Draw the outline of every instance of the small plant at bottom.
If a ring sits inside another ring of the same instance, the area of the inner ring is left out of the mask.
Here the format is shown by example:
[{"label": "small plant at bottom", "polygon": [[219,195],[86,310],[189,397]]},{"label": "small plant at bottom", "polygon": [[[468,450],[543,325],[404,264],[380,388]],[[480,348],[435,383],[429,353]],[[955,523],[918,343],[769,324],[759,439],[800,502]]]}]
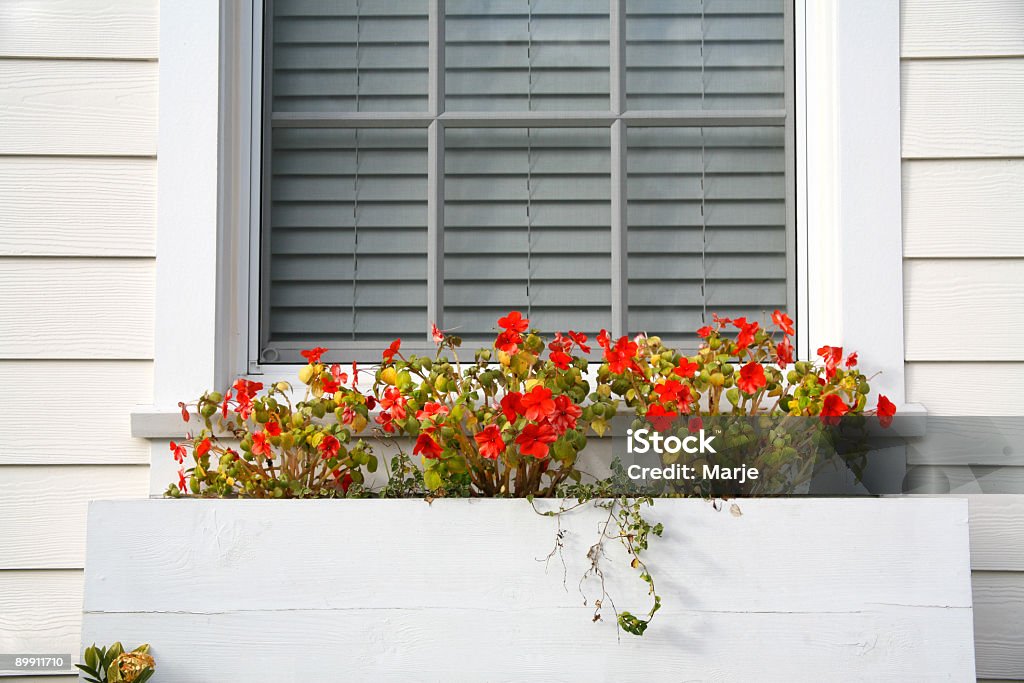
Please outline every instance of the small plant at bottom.
[{"label": "small plant at bottom", "polygon": [[129,652],[125,652],[121,642],[116,642],[108,647],[98,647],[94,644],[84,650],[84,663],[75,666],[86,674],[85,680],[91,683],[143,683],[151,678],[155,671],[155,660],[149,653],[149,644],[143,644]]}]

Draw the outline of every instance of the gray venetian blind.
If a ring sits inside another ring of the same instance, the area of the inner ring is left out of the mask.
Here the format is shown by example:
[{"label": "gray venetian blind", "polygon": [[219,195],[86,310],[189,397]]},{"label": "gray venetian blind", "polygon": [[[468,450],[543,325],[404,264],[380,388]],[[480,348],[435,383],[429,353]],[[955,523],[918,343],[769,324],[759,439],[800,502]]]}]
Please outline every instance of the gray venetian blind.
[{"label": "gray venetian blind", "polygon": [[402,335],[407,346],[427,346],[430,321],[473,340],[493,336],[496,317],[518,308],[543,330],[659,334],[673,340],[687,339],[715,313],[759,318],[777,307],[794,313],[792,163],[789,0],[267,0],[264,44],[265,78],[259,360],[296,362],[298,349],[317,343],[338,350],[338,358],[375,358],[381,343]]}]

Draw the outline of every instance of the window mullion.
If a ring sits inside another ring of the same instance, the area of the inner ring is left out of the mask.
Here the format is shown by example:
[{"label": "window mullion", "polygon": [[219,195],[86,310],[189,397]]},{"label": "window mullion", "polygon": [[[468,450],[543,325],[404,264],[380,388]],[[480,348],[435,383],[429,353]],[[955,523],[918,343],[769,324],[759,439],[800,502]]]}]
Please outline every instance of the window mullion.
[{"label": "window mullion", "polygon": [[610,139],[610,199],[611,298],[612,334],[617,337],[628,333],[628,291],[627,192],[626,186],[627,178],[626,154],[627,138],[626,123],[620,118],[626,109],[625,76],[625,51],[626,33],[625,0],[610,0],[610,110],[618,118],[611,124]]},{"label": "window mullion", "polygon": [[429,0],[428,33],[428,112],[433,119],[428,128],[427,209],[427,321],[443,328],[444,294],[443,290],[444,272],[444,126],[437,118],[444,112],[444,100],[445,0]]}]

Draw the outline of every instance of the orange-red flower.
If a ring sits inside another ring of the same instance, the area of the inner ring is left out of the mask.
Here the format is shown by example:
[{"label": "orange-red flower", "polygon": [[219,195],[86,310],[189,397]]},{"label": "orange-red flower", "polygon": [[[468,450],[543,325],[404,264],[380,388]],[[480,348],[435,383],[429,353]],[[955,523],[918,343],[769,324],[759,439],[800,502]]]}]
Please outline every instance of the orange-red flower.
[{"label": "orange-red flower", "polygon": [[325,433],[322,439],[317,446],[317,448],[321,454],[322,459],[327,459],[336,456],[338,453],[341,445],[339,440],[331,434]]},{"label": "orange-red flower", "polygon": [[435,441],[431,435],[425,432],[421,432],[418,436],[413,449],[413,453],[431,459],[439,459],[443,451],[440,445]]},{"label": "orange-red flower", "polygon": [[264,429],[270,436],[279,436],[282,431],[280,424],[276,420],[272,419],[265,424]]},{"label": "orange-red flower", "polygon": [[435,323],[431,323],[431,335],[432,339],[435,344],[439,344],[444,340],[444,335]]},{"label": "orange-red flower", "polygon": [[407,415],[405,408],[406,399],[397,387],[388,387],[380,399],[380,406],[386,411],[390,411],[394,419],[405,419]]},{"label": "orange-red flower", "polygon": [[629,370],[639,373],[641,372],[640,368],[635,364],[634,358],[638,351],[638,344],[630,340],[625,336],[623,336],[616,342],[614,347],[606,347],[605,352],[605,357],[608,362],[610,372],[614,374],[621,374]]},{"label": "orange-red flower", "polygon": [[299,351],[301,355],[306,358],[309,364],[318,364],[323,354],[327,353],[328,349],[318,346],[312,349]]},{"label": "orange-red flower", "polygon": [[826,376],[830,381],[836,373],[836,370],[843,357],[843,351],[842,347],[834,347],[825,345],[821,347],[817,350],[817,354],[823,358],[826,370]]},{"label": "orange-red flower", "polygon": [[185,476],[185,472],[184,468],[180,468],[178,472],[179,479],[178,484],[179,490],[183,493],[187,491],[187,488]]},{"label": "orange-red flower", "polygon": [[776,346],[776,357],[777,363],[781,369],[785,369],[788,365],[794,361],[793,347],[788,337],[784,337],[783,341]]},{"label": "orange-red flower", "polygon": [[521,410],[522,414],[529,420],[534,421],[538,421],[547,417],[553,413],[555,409],[555,403],[552,397],[552,391],[545,387],[537,385],[531,391],[523,395],[520,402]]},{"label": "orange-red flower", "polygon": [[646,418],[658,433],[668,430],[671,426],[674,420],[678,418],[678,413],[673,411],[667,411],[661,404],[654,404],[649,407],[646,414]]},{"label": "orange-red flower", "polygon": [[844,365],[848,368],[852,368],[856,366],[858,362],[858,356],[857,352],[852,352],[847,358]]},{"label": "orange-red flower", "polygon": [[562,351],[552,351],[550,355],[550,359],[557,368],[564,370],[568,369],[572,360],[572,357]]},{"label": "orange-red flower", "polygon": [[547,417],[547,421],[555,430],[559,434],[564,434],[567,430],[575,427],[577,420],[582,414],[582,409],[577,405],[566,395],[560,395],[554,398],[555,407],[551,414]]},{"label": "orange-red flower", "polygon": [[258,391],[262,390],[264,385],[260,382],[254,382],[241,378],[236,381],[233,387],[241,401],[242,395],[251,400],[255,396]]},{"label": "orange-red flower", "polygon": [[268,457],[272,454],[271,446],[268,441],[267,434],[261,431],[253,434],[252,438],[251,453],[254,455],[263,455]]},{"label": "orange-red flower", "polygon": [[823,423],[831,425],[837,425],[843,415],[847,414],[850,410],[841,397],[836,394],[829,394],[824,397],[819,415]]},{"label": "orange-red flower", "polygon": [[505,450],[506,446],[498,426],[491,424],[473,436],[478,445],[479,451],[481,456],[489,459],[495,459]]},{"label": "orange-red flower", "polygon": [[755,335],[759,329],[759,325],[756,321],[747,323],[745,316],[731,322],[740,330],[736,341],[738,350],[743,350],[753,343]]},{"label": "orange-red flower", "polygon": [[505,417],[510,422],[514,422],[523,411],[522,404],[522,394],[518,392],[509,392],[500,400],[500,406]]},{"label": "orange-red flower", "polygon": [[445,405],[435,402],[427,402],[416,414],[417,419],[423,420],[433,418],[438,415],[443,416],[449,414],[449,408]]},{"label": "orange-red flower", "polygon": [[740,370],[740,374],[737,383],[738,388],[748,394],[753,394],[766,385],[766,379],[763,367],[758,363],[752,361],[743,366]]},{"label": "orange-red flower", "polygon": [[793,326],[793,320],[787,315],[779,310],[775,310],[772,314],[771,318],[774,324],[786,335],[795,335],[795,330]]},{"label": "orange-red flower", "polygon": [[520,334],[513,330],[505,330],[497,336],[494,345],[499,350],[512,355],[518,351],[518,345],[522,342],[522,338]]},{"label": "orange-red flower", "polygon": [[698,329],[697,332],[698,336],[704,338],[708,338],[715,330],[712,326],[705,326]]},{"label": "orange-red flower", "polygon": [[547,423],[535,424],[530,423],[526,426],[521,434],[515,439],[520,448],[520,452],[524,455],[530,455],[538,459],[546,457],[549,452],[549,444],[557,440],[557,436],[553,427]]},{"label": "orange-red flower", "polygon": [[182,464],[187,454],[185,446],[172,441],[168,444],[171,451],[176,462]]},{"label": "orange-red flower", "polygon": [[399,351],[401,344],[401,339],[395,339],[382,354],[382,357],[385,362],[393,362],[393,358]]},{"label": "orange-red flower", "polygon": [[689,391],[689,387],[675,380],[665,380],[665,381],[655,385],[654,389],[662,403],[668,403],[674,401],[679,401],[684,390],[688,398]]},{"label": "orange-red flower", "polygon": [[528,328],[529,320],[522,317],[521,313],[517,311],[512,311],[506,316],[499,318],[498,325],[502,328],[507,331],[519,333],[525,332]]},{"label": "orange-red flower", "polygon": [[675,374],[676,374],[683,378],[691,378],[696,375],[700,367],[695,363],[690,362],[688,358],[683,357],[674,370]]},{"label": "orange-red flower", "polygon": [[576,343],[582,353],[589,354],[591,349],[587,344],[588,339],[587,335],[570,330],[568,334],[572,341]]},{"label": "orange-red flower", "polygon": [[896,413],[896,407],[885,395],[879,395],[876,412],[880,424],[883,428],[887,428],[892,424],[893,418]]},{"label": "orange-red flower", "polygon": [[194,448],[194,452],[197,457],[201,457],[209,452],[211,447],[211,443],[209,438],[205,438],[196,444]]},{"label": "orange-red flower", "polygon": [[184,422],[190,422],[190,415],[187,408],[186,404],[183,402],[178,402],[178,405],[181,411],[181,415]]}]

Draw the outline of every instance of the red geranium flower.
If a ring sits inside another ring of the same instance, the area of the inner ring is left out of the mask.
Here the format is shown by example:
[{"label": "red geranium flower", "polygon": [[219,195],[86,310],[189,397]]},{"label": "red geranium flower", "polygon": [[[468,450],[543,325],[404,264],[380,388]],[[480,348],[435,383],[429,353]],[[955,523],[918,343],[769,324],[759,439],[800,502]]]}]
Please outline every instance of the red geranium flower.
[{"label": "red geranium flower", "polygon": [[439,415],[443,416],[449,414],[449,408],[445,405],[435,402],[427,402],[421,410],[417,411],[416,417],[421,420],[433,418],[435,416]]},{"label": "red geranium flower", "polygon": [[432,339],[435,344],[439,344],[443,341],[444,337],[442,332],[435,323],[431,323],[431,335]]},{"label": "red geranium flower", "polygon": [[733,322],[730,318],[721,318],[715,313],[712,314],[714,324],[715,323],[720,328]]},{"label": "red geranium flower", "polygon": [[743,366],[740,370],[740,375],[737,381],[738,388],[748,394],[753,394],[766,385],[766,379],[763,367],[759,364],[752,361]]},{"label": "red geranium flower", "polygon": [[529,320],[523,318],[520,312],[516,311],[512,311],[505,317],[499,318],[498,325],[507,331],[519,333],[525,332],[528,328]]},{"label": "red geranium flower", "polygon": [[572,402],[572,401],[567,395],[560,395],[554,398],[555,406],[554,411],[548,416],[547,421],[555,430],[559,434],[564,434],[567,430],[575,427],[577,420],[582,414],[582,408]]},{"label": "red geranium flower", "polygon": [[664,403],[678,400],[684,389],[688,391],[688,387],[675,380],[666,380],[654,386],[655,391],[659,396],[659,400]]},{"label": "red geranium flower", "polygon": [[405,408],[406,398],[402,396],[400,390],[395,387],[388,387],[380,399],[380,405],[386,411],[390,411],[394,419],[405,419],[407,415]]},{"label": "red geranium flower", "polygon": [[352,383],[351,385],[354,390],[357,387],[358,379],[358,369],[357,362],[353,361],[352,364]]},{"label": "red geranium flower", "polygon": [[823,422],[833,426],[838,424],[841,417],[849,412],[849,408],[838,394],[829,394],[824,397],[820,413],[820,417]]},{"label": "red geranium flower", "polygon": [[647,409],[646,418],[659,433],[668,430],[674,421],[678,416],[678,412],[668,411],[661,405],[655,404]]},{"label": "red geranium flower", "polygon": [[785,337],[782,342],[777,345],[776,348],[777,363],[781,369],[785,369],[788,365],[794,361],[793,351],[793,347],[788,337]]},{"label": "red geranium flower", "polygon": [[330,434],[324,434],[323,438],[320,442],[317,447],[321,454],[322,459],[327,459],[335,456],[338,454],[340,447],[340,441],[334,436]]},{"label": "red geranium flower", "polygon": [[172,453],[175,460],[178,464],[182,464],[187,454],[185,446],[172,441],[169,443],[169,448]]},{"label": "red geranium flower", "polygon": [[221,413],[223,419],[227,419],[228,412],[229,408],[229,401],[232,395],[229,390],[224,397],[223,402],[221,406]]},{"label": "red geranium flower", "polygon": [[748,323],[744,316],[733,321],[733,324],[740,330],[736,341],[738,350],[744,349],[754,342],[754,337],[759,329],[759,325],[756,321]]},{"label": "red geranium flower", "polygon": [[243,420],[247,420],[253,412],[253,406],[251,401],[251,397],[245,394],[240,394],[237,398],[237,403],[235,411]]},{"label": "red geranium flower", "polygon": [[537,385],[529,392],[524,394],[521,399],[520,404],[522,414],[529,420],[534,421],[538,421],[551,415],[555,409],[555,403],[552,397],[552,391],[545,387]]},{"label": "red geranium flower", "polygon": [[715,330],[710,326],[705,326],[698,329],[697,332],[698,335],[703,338],[708,338]]},{"label": "red geranium flower", "polygon": [[430,434],[423,432],[418,435],[413,449],[413,453],[431,459],[439,459],[443,450]]},{"label": "red geranium flower", "polygon": [[550,359],[557,368],[564,370],[568,369],[572,360],[571,356],[561,351],[553,351],[550,355]]},{"label": "red geranium flower", "polygon": [[499,350],[512,355],[518,351],[518,346],[522,341],[521,335],[513,330],[506,330],[499,334],[496,339],[494,345]]},{"label": "red geranium flower", "polygon": [[336,392],[340,390],[340,383],[332,377],[329,379],[321,379],[321,388],[324,393],[333,395]]},{"label": "red geranium flower", "polygon": [[627,370],[632,370],[639,373],[641,371],[633,359],[638,350],[638,344],[624,336],[618,340],[613,348],[606,348],[605,353],[605,357],[609,364],[609,370],[614,374],[619,374],[623,373]]},{"label": "red geranium flower", "polygon": [[185,472],[184,468],[180,468],[178,472],[179,480],[178,485],[180,492],[186,492],[187,488],[185,476]]},{"label": "red geranium flower", "polygon": [[394,433],[395,428],[392,415],[387,411],[376,414],[375,421],[380,424],[383,431],[389,433]]},{"label": "red geranium flower", "polygon": [[518,392],[509,392],[500,400],[500,406],[506,419],[510,422],[514,422],[523,411],[522,402],[522,394]]},{"label": "red geranium flower", "polygon": [[569,352],[573,343],[571,339],[565,336],[560,332],[556,332],[553,340],[548,344],[548,348],[553,351]]},{"label": "red geranium flower", "polygon": [[328,349],[318,346],[310,350],[303,350],[299,353],[305,358],[306,358],[309,364],[318,364],[323,354],[327,353]]},{"label": "red geranium flower", "polygon": [[702,418],[698,416],[699,417],[693,417],[689,420],[688,425],[688,431],[692,433],[696,433],[700,431],[704,426]]},{"label": "red geranium flower", "polygon": [[488,425],[486,428],[474,435],[474,439],[478,445],[480,456],[490,459],[495,459],[505,450],[506,445],[502,438],[499,428],[495,425]]},{"label": "red geranium flower", "polygon": [[858,362],[858,356],[857,352],[853,352],[846,358],[845,364],[847,368],[852,368],[856,366]]},{"label": "red geranium flower", "polygon": [[893,417],[896,413],[896,407],[885,395],[879,395],[876,412],[880,425],[884,428],[888,428],[892,423]]},{"label": "red geranium flower", "polygon": [[686,378],[691,378],[696,375],[697,371],[699,370],[699,366],[695,363],[690,362],[689,359],[684,357],[680,361],[674,370],[675,373],[681,377]]},{"label": "red geranium flower", "polygon": [[836,372],[836,369],[841,361],[843,356],[843,351],[842,347],[834,347],[825,345],[817,350],[817,354],[824,359],[826,371],[826,376],[830,381]]},{"label": "red geranium flower", "polygon": [[272,419],[266,423],[264,427],[264,431],[271,436],[279,436],[282,431],[280,424]]},{"label": "red geranium flower", "polygon": [[254,382],[241,378],[236,381],[233,387],[240,398],[244,396],[249,399],[255,396],[257,392],[263,389],[263,384],[260,382]]},{"label": "red geranium flower", "polygon": [[601,348],[605,349],[606,352],[610,349],[610,336],[606,329],[601,329],[597,336],[596,340]]},{"label": "red geranium flower", "polygon": [[211,447],[211,443],[209,438],[205,438],[201,441],[195,445],[194,450],[196,456],[201,457],[209,452]]},{"label": "red geranium flower", "polygon": [[181,411],[182,418],[185,423],[190,422],[190,416],[186,404],[183,402],[179,402],[178,405]]},{"label": "red geranium flower", "polygon": [[793,320],[787,315],[779,310],[775,310],[772,314],[771,318],[774,324],[786,335],[795,335],[795,330],[793,327]]},{"label": "red geranium flower", "polygon": [[547,423],[535,424],[530,423],[526,426],[521,434],[517,437],[516,442],[520,447],[520,452],[524,455],[531,455],[537,459],[541,459],[547,456],[549,451],[549,444],[557,440],[557,436],[553,427]]},{"label": "red geranium flower", "polygon": [[568,333],[569,336],[576,344],[583,353],[588,354],[590,353],[591,349],[587,344],[588,339],[587,335],[570,330]]},{"label": "red geranium flower", "polygon": [[382,357],[385,362],[393,362],[393,358],[399,351],[401,344],[401,339],[395,339],[390,345],[382,354]]},{"label": "red geranium flower", "polygon": [[251,453],[254,455],[263,455],[268,457],[272,454],[271,446],[268,441],[266,432],[255,432],[252,438]]},{"label": "red geranium flower", "polygon": [[343,384],[348,381],[348,375],[341,371],[341,366],[338,364],[332,364],[329,369],[332,376],[338,383]]}]

